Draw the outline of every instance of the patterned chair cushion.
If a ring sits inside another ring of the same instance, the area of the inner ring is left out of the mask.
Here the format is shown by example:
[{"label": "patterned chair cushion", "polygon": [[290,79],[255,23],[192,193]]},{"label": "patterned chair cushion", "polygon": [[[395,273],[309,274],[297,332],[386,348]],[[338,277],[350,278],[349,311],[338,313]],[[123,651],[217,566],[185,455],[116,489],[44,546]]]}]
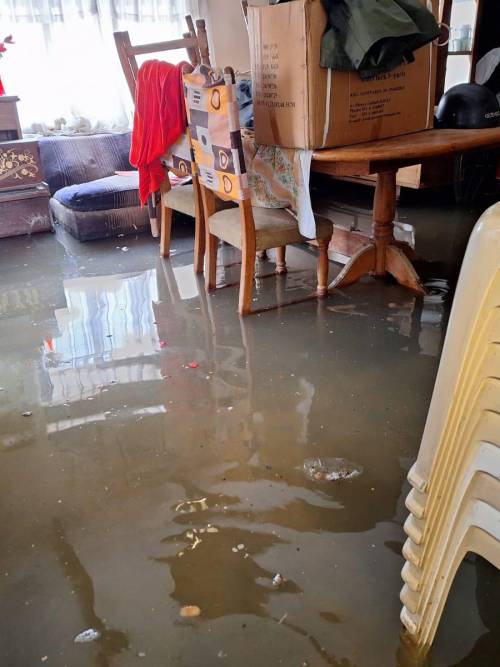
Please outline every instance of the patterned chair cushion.
[{"label": "patterned chair cushion", "polygon": [[[303,242],[304,238],[300,233],[297,220],[288,210],[253,207],[253,216],[255,225],[256,243],[256,251],[265,250],[291,244]],[[210,232],[218,238],[241,250],[242,244],[239,208],[232,208],[217,212],[209,218],[209,223]],[[330,238],[332,232],[332,223],[324,218],[316,218],[316,239]]]},{"label": "patterned chair cushion", "polygon": [[192,183],[174,187],[163,195],[163,202],[165,206],[174,210],[182,213],[191,217],[195,217],[195,197]]},{"label": "patterned chair cushion", "polygon": [[96,211],[103,211],[111,209],[119,209],[139,205],[138,188],[138,172],[132,172],[131,176],[120,176],[116,175],[62,188],[55,193],[54,198],[63,205],[75,211],[85,212]]},{"label": "patterned chair cushion", "polygon": [[242,146],[236,88],[229,74],[224,75],[224,79],[217,76],[209,67],[202,65],[196,68],[192,74],[184,74],[185,94],[189,128],[196,166],[201,184],[221,195],[236,201],[249,198],[248,182]]}]

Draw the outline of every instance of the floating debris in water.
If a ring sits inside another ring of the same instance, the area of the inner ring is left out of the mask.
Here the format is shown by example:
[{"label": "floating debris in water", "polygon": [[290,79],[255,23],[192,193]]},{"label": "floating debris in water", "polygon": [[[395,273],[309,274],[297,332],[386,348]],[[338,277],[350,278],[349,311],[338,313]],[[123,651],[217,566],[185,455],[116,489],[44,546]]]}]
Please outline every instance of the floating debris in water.
[{"label": "floating debris in water", "polygon": [[424,287],[426,291],[424,298],[424,303],[443,303],[447,297],[449,292],[449,285],[447,280],[436,278],[425,282]]},{"label": "floating debris in water", "polygon": [[124,252],[128,252],[129,251],[129,247],[125,246],[124,246],[120,249]]},{"label": "floating debris in water", "polygon": [[198,606],[194,605],[189,605],[181,608],[180,612],[180,616],[184,618],[192,618],[200,616],[201,612],[201,610]]},{"label": "floating debris in water", "polygon": [[286,613],[283,614],[283,615],[278,622],[280,625],[285,621],[288,615],[287,611]]},{"label": "floating debris in water", "polygon": [[22,413],[22,416],[27,417],[29,417],[33,415],[32,411],[26,411]]},{"label": "floating debris in water", "polygon": [[193,361],[191,363],[190,361],[187,365],[188,368],[195,369],[199,367],[199,364],[197,362]]},{"label": "floating debris in water", "polygon": [[48,656],[42,656],[41,658],[41,662],[46,662],[48,660]]},{"label": "floating debris in water", "polygon": [[238,550],[241,551],[245,548],[245,545],[243,544],[238,544],[237,547]]},{"label": "floating debris in water", "polygon": [[196,505],[199,505],[199,508],[201,511],[208,510],[208,506],[206,497],[198,500],[187,500],[179,503],[174,509],[175,512],[179,512],[181,514],[188,513],[192,513],[197,511]]},{"label": "floating debris in water", "polygon": [[346,459],[340,458],[311,458],[305,460],[303,464],[303,470],[307,478],[316,481],[336,481],[352,479],[360,475],[363,471],[363,467]]},{"label": "floating debris in water", "polygon": [[143,658],[146,657],[146,653],[141,651],[139,652],[137,653],[139,654],[137,654],[139,658]]},{"label": "floating debris in water", "polygon": [[95,641],[101,637],[101,633],[97,630],[93,628],[90,628],[77,635],[74,639],[74,643],[87,643]]},{"label": "floating debris in water", "polygon": [[280,573],[276,573],[278,574],[275,574],[272,580],[272,585],[277,588],[281,586],[285,583],[285,579]]},{"label": "floating debris in water", "polygon": [[227,657],[228,654],[222,650],[220,650],[217,655],[217,657],[222,659]]},{"label": "floating debris in water", "polygon": [[193,542],[190,547],[191,550],[194,550],[202,541],[198,536],[194,536],[194,538]]}]

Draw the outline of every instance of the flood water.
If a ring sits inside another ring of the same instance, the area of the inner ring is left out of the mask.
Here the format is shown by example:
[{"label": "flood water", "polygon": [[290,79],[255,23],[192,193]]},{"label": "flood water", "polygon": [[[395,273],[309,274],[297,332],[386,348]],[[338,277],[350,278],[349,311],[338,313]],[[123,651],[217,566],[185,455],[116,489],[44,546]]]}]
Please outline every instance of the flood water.
[{"label": "flood water", "polygon": [[[493,667],[499,664],[498,573],[482,561],[469,557],[459,569],[432,652],[421,660],[402,642],[399,618],[406,474],[417,453],[439,360],[458,262],[476,213],[432,204],[416,206],[412,199],[398,211],[401,219],[417,228],[417,249],[425,257],[432,295],[423,302],[395,284],[367,280],[333,295],[319,305],[312,301],[242,319],[236,315],[237,288],[227,287],[207,297],[192,269],[191,228],[179,223],[171,262],[159,260],[156,241],[146,235],[81,244],[62,232],[0,241],[0,663],[2,667],[66,666],[243,667],[282,665],[289,667]],[[314,285],[314,254],[299,246],[288,253],[290,273],[285,278],[257,280],[255,307],[299,297]],[[307,473],[307,461],[340,459],[360,468],[360,474],[334,480]],[[238,266],[218,272],[221,284],[238,278]],[[228,247],[219,257],[227,264],[238,260]],[[200,615],[182,617],[184,606],[199,607]],[[272,259],[260,267],[265,274],[274,267]],[[74,638],[89,629],[95,630],[75,643]]]}]

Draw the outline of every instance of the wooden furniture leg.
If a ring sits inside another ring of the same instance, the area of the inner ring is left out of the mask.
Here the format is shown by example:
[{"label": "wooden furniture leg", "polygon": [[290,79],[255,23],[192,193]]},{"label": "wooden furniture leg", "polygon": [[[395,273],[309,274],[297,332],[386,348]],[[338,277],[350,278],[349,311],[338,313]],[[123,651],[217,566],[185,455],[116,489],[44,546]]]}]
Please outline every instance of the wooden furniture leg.
[{"label": "wooden furniture leg", "polygon": [[317,297],[323,297],[327,295],[328,273],[329,265],[328,250],[330,239],[319,239],[318,244],[317,278]]},{"label": "wooden furniture leg", "polygon": [[195,227],[194,250],[194,271],[198,274],[203,273],[203,268],[205,251],[206,239],[205,221],[203,205],[200,188],[198,182],[193,179],[193,186],[195,201]]},{"label": "wooden furniture leg", "polygon": [[255,251],[250,248],[242,250],[242,260],[238,310],[240,315],[248,315],[252,309],[252,300],[255,265]]},{"label": "wooden furniture leg", "polygon": [[350,259],[335,279],[329,286],[329,290],[347,286],[355,282],[364,275],[372,272],[375,261],[375,246],[370,244],[359,249]]},{"label": "wooden furniture leg", "polygon": [[206,262],[207,266],[206,267],[205,281],[207,290],[212,290],[216,288],[217,258],[218,243],[219,241],[217,237],[209,233],[207,235]]},{"label": "wooden furniture leg", "polygon": [[248,315],[251,311],[252,303],[253,285],[255,272],[256,250],[255,233],[254,235],[246,233],[248,216],[250,216],[253,225],[253,219],[251,206],[251,202],[248,198],[240,204],[240,212],[242,236],[243,241],[242,248],[242,257],[238,311],[241,316]]},{"label": "wooden furniture leg", "polygon": [[173,211],[172,209],[162,205],[161,212],[161,225],[160,248],[160,256],[167,259],[170,255],[170,250],[171,228],[172,221]]},{"label": "wooden furniture leg", "polygon": [[287,273],[286,258],[286,246],[276,248],[276,273],[280,275]]},{"label": "wooden furniture leg", "polygon": [[156,192],[148,196],[148,207],[151,230],[152,236],[157,239],[160,235],[160,232],[158,223],[156,205]]},{"label": "wooden furniture leg", "polygon": [[366,274],[382,277],[389,273],[402,285],[420,294],[425,294],[424,289],[413,266],[394,238],[394,221],[396,206],[396,170],[377,173],[377,182],[374,199],[372,236],[369,244],[361,248],[355,253],[335,280],[330,284],[329,289],[337,288],[349,285],[355,282],[362,276]]},{"label": "wooden furniture leg", "polygon": [[217,261],[218,238],[210,233],[208,221],[211,215],[215,214],[216,206],[214,193],[206,188],[201,188],[198,181],[197,187],[201,192],[201,197],[203,205],[205,236],[205,261],[206,265],[205,278],[205,285],[207,290],[211,290],[216,288]]},{"label": "wooden furniture leg", "polygon": [[164,201],[164,194],[170,190],[170,182],[167,174],[167,177],[160,187],[160,199],[159,204],[161,225],[160,232],[160,256],[167,259],[170,255],[171,223],[172,225],[173,210],[165,206]]},{"label": "wooden furniture leg", "polygon": [[405,253],[399,248],[394,245],[389,245],[386,251],[386,266],[387,272],[391,274],[400,284],[412,290],[421,294],[425,293],[419,277],[413,266]]}]

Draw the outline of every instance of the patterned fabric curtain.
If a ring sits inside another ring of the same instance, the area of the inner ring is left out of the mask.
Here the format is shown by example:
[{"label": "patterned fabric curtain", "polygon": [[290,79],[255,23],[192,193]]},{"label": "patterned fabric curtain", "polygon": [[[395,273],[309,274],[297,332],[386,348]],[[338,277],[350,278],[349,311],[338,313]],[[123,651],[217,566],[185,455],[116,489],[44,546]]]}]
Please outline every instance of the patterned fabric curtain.
[{"label": "patterned fabric curtain", "polygon": [[[22,127],[42,134],[63,133],[87,133],[107,131],[121,131],[131,126],[133,105],[117,55],[112,32],[119,30],[128,30],[133,43],[147,43],[175,39],[187,30],[184,17],[190,13],[196,20],[200,15],[200,6],[204,8],[204,0],[0,0],[0,39],[11,33],[15,41],[0,62],[0,75],[8,95],[18,95],[21,99],[18,105]],[[187,58],[185,52],[179,50],[168,55],[173,63]]]},{"label": "patterned fabric curtain", "polygon": [[117,22],[164,22],[175,21],[187,13],[197,14],[198,4],[197,0],[0,0],[0,19],[9,22],[22,22],[49,23],[77,18],[83,19],[90,15],[98,16],[108,14]]},{"label": "patterned fabric curtain", "polygon": [[178,0],[111,0],[114,17],[119,21],[152,22],[162,22],[177,21],[183,18],[186,13],[197,14],[198,8],[198,3],[187,0],[183,2],[178,2]]},{"label": "patterned fabric curtain", "polygon": [[88,14],[98,14],[99,0],[0,0],[0,17],[1,21],[16,22],[49,23],[77,17],[84,19]]}]

